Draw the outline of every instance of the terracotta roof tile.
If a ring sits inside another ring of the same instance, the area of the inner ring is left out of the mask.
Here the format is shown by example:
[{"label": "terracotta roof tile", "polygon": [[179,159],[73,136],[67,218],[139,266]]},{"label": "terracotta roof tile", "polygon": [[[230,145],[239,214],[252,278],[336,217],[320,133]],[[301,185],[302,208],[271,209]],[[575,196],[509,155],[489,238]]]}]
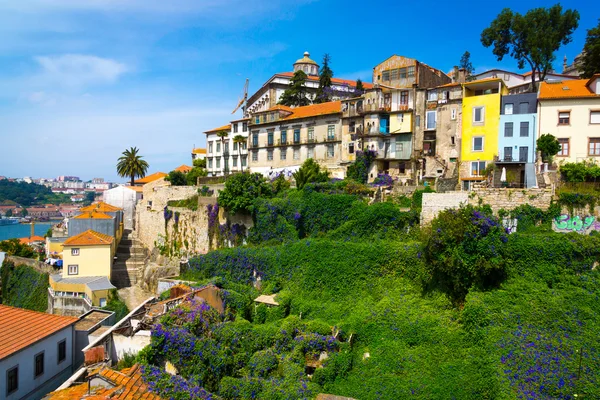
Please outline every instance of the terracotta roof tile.
[{"label": "terracotta roof tile", "polygon": [[193,154],[205,154],[207,153],[205,148],[194,148],[192,151]]},{"label": "terracotta roof tile", "polygon": [[303,118],[314,117],[324,115],[341,113],[341,101],[334,101],[330,102],[305,106],[293,108],[288,107],[279,105],[272,107],[267,111],[282,110],[289,111],[292,113],[290,115],[283,118],[283,120],[289,120]]},{"label": "terracotta roof tile", "polygon": [[133,181],[137,184],[146,184],[165,177],[169,174],[161,172],[157,172],[150,175],[146,176],[135,181]]},{"label": "terracotta roof tile", "polygon": [[88,212],[90,211],[87,211],[72,218],[77,219],[112,219],[113,217],[109,215],[102,212],[94,211]]},{"label": "terracotta roof tile", "polygon": [[[338,84],[339,85],[343,85],[345,84],[354,87],[356,86],[356,82],[355,80],[351,80],[336,78],[331,78],[332,83]],[[275,74],[281,76],[292,77],[294,74],[294,72],[285,72],[281,73]],[[313,81],[318,81],[319,77],[317,76],[309,75],[308,74],[307,79]],[[373,87],[373,85],[372,84],[367,82],[363,82],[363,86],[365,89],[369,89]]]},{"label": "terracotta roof tile", "polygon": [[19,238],[20,243],[23,244],[30,244],[34,242],[40,242],[45,241],[45,238],[40,236],[32,236],[34,237]]},{"label": "terracotta roof tile", "polygon": [[10,306],[0,305],[0,347],[0,360],[29,346],[44,338],[53,334],[77,322],[78,318],[60,316],[56,315],[27,310]]},{"label": "terracotta roof tile", "polygon": [[215,132],[224,131],[224,130],[229,132],[231,129],[231,124],[228,124],[220,127],[205,131],[205,133],[210,133]]},{"label": "terracotta roof tile", "polygon": [[185,165],[181,165],[174,170],[177,171],[184,173],[187,173],[191,171],[192,169],[192,167]]},{"label": "terracotta roof tile", "polygon": [[75,246],[98,245],[109,245],[113,242],[114,238],[111,236],[107,235],[94,231],[90,229],[75,236],[68,238],[63,244],[63,246]]},{"label": "terracotta roof tile", "polygon": [[122,211],[122,208],[117,207],[109,204],[102,201],[94,203],[86,207],[82,207],[79,211],[86,212],[96,211],[105,212],[111,212]]},{"label": "terracotta roof tile", "polygon": [[565,80],[567,81],[555,82],[542,82],[540,86],[539,99],[552,99],[575,98],[600,98],[600,96],[591,91],[587,85],[589,80]]}]

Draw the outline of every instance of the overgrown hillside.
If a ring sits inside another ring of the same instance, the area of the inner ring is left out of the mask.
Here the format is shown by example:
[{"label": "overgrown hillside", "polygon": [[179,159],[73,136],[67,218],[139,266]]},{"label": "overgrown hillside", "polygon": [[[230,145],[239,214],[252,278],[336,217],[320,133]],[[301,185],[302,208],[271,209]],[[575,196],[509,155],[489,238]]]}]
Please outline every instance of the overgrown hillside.
[{"label": "overgrown hillside", "polygon": [[0,297],[0,302],[5,305],[28,309],[36,311],[45,312],[48,304],[47,300],[49,279],[48,274],[42,273],[29,266],[23,265],[19,265],[15,266],[14,263],[5,260],[2,265],[1,272],[1,277],[2,289]]}]

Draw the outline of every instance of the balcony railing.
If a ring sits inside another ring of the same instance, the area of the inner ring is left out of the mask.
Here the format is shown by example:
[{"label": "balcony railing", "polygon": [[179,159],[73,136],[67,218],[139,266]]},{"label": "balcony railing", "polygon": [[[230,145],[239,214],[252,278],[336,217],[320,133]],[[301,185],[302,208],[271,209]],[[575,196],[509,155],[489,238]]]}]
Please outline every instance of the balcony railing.
[{"label": "balcony railing", "polygon": [[338,136],[336,135],[328,135],[325,137],[325,141],[327,142],[331,142],[338,141],[340,140]]},{"label": "balcony railing", "polygon": [[250,143],[249,147],[254,149],[260,147],[258,142],[254,143]]},{"label": "balcony railing", "polygon": [[279,139],[277,141],[277,145],[279,146],[283,146],[288,145],[288,141],[287,140],[283,140]]}]

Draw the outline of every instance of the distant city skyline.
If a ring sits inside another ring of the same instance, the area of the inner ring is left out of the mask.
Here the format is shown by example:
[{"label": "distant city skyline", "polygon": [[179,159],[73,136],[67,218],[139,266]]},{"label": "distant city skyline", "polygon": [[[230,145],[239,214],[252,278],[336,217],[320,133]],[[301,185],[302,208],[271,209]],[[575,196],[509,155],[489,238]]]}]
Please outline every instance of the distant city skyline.
[{"label": "distant city skyline", "polygon": [[[524,14],[530,8],[552,6],[548,1],[510,1],[478,7],[467,1],[422,4],[390,2],[368,7],[357,1],[276,0],[257,4],[238,0],[211,2],[184,0],[169,2],[145,0],[52,1],[34,0],[23,2],[0,0],[0,134],[3,156],[0,160],[0,175],[17,178],[77,175],[86,181],[99,176],[110,182],[127,182],[116,174],[115,164],[122,151],[135,145],[150,165],[149,174],[158,171],[168,172],[182,164],[191,164],[191,149],[205,146],[204,131],[227,123],[242,112],[231,115],[242,93],[245,79],[250,78],[250,93],[255,92],[273,73],[291,71],[293,62],[307,50],[318,63],[326,52],[331,56],[335,77],[371,81],[371,68],[391,55],[398,54],[414,58],[447,72],[458,63],[464,51],[470,51],[476,72],[498,67],[518,71],[511,57],[497,62],[491,50],[483,47],[479,40],[480,34],[505,6]],[[561,71],[564,55],[571,62],[582,50],[587,30],[597,25],[598,12],[592,1],[561,1],[563,8],[576,8],[581,14],[580,24],[570,44],[556,52],[555,70]],[[382,23],[381,15],[388,17],[388,23]]]}]

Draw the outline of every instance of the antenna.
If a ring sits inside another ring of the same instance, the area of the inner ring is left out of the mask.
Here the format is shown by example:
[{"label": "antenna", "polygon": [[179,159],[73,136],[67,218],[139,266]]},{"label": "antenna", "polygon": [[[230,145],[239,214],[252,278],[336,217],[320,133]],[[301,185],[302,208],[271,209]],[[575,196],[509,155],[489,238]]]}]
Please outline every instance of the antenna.
[{"label": "antenna", "polygon": [[247,99],[248,95],[248,90],[249,80],[250,79],[246,78],[244,89],[243,97],[240,99],[236,107],[232,112],[232,114],[236,114],[235,113],[244,103]]}]

